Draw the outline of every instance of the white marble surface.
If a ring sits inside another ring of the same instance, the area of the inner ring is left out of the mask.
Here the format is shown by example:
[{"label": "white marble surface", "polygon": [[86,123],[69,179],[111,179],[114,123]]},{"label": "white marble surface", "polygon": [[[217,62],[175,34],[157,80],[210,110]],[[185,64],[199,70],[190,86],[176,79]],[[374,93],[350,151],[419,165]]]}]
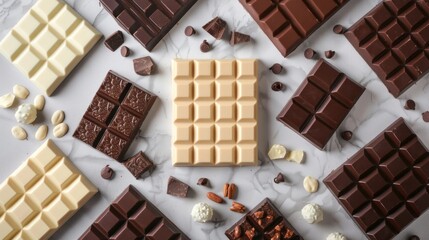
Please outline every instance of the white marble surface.
[{"label": "white marble surface", "polygon": [[[130,58],[122,58],[119,52],[112,53],[100,42],[89,55],[47,101],[43,116],[34,126],[24,126],[30,135],[29,141],[18,141],[12,137],[10,130],[16,123],[13,115],[14,109],[0,110],[0,180],[4,179],[15,169],[41,144],[34,139],[35,129],[43,122],[48,122],[54,110],[63,109],[66,113],[66,121],[70,126],[70,133],[64,138],[54,140],[69,157],[99,189],[100,193],[87,204],[54,235],[51,239],[76,239],[127,185],[133,184],[192,239],[225,239],[224,231],[240,218],[240,214],[230,212],[227,205],[219,205],[209,202],[215,209],[219,223],[198,224],[191,221],[190,212],[193,205],[201,201],[208,202],[204,195],[208,189],[195,185],[198,177],[208,177],[212,184],[212,191],[220,193],[224,182],[235,182],[239,188],[238,201],[251,208],[268,196],[306,239],[325,239],[330,232],[337,231],[343,232],[349,239],[365,239],[358,228],[323,185],[317,193],[309,194],[303,190],[302,181],[305,176],[310,175],[322,180],[329,172],[338,166],[398,117],[402,116],[419,135],[424,143],[429,146],[429,125],[423,122],[420,114],[429,108],[428,93],[428,75],[398,99],[394,99],[344,37],[332,33],[331,29],[337,22],[349,26],[381,0],[368,0],[352,1],[314,34],[292,54],[286,59],[282,57],[255,23],[236,0],[200,0],[150,54],[131,37],[127,35],[125,44],[135,52]],[[229,168],[173,168],[170,161],[171,105],[170,60],[177,57],[182,58],[260,58],[260,85],[259,154],[262,165],[257,167]],[[157,94],[160,98],[142,127],[141,133],[128,152],[127,157],[142,149],[158,166],[151,176],[144,180],[136,180],[121,165],[82,143],[72,138],[72,134],[108,69],[114,70]],[[367,90],[330,141],[326,151],[320,151],[277,121],[275,117],[316,62],[303,58],[303,50],[309,46],[320,52],[331,49],[337,52],[336,57],[329,61],[357,81],[366,86]],[[216,16],[220,16],[228,22],[229,27],[250,34],[254,42],[232,47],[225,41],[216,41],[199,27]],[[99,5],[98,0],[66,0],[70,4],[104,34],[108,35],[119,28],[115,22]],[[0,38],[4,37],[7,32],[32,5],[36,0],[0,0]],[[40,92],[4,58],[0,57],[0,95],[11,91],[14,84],[26,85],[31,91],[28,103]],[[306,161],[300,165],[284,161],[270,162],[266,155],[268,146],[275,143],[283,144],[289,148],[306,150]],[[133,71],[132,57],[151,55],[160,69],[157,74],[149,77],[139,77]],[[170,174],[190,184],[194,190],[190,198],[180,199],[166,194],[166,183]],[[325,212],[325,219],[321,224],[309,225],[301,218],[300,210],[308,201],[320,204]],[[417,234],[424,239],[428,239],[429,231],[425,226],[429,220],[429,212],[405,229],[396,239],[403,239],[411,233]],[[108,163],[116,170],[117,176],[111,181],[103,180],[98,172]],[[281,75],[274,75],[266,69],[276,61],[286,66],[287,72]],[[347,128],[355,132],[354,138],[348,143],[338,138],[338,132]],[[198,47],[203,38],[214,44],[214,49],[208,53],[201,53]],[[273,81],[281,81],[288,87],[285,92],[271,92],[270,87]],[[416,111],[403,110],[404,99],[413,98],[417,104]],[[186,25],[192,25],[198,30],[198,35],[188,38],[182,33]],[[273,178],[279,172],[283,172],[289,181],[285,184],[273,184]],[[51,127],[49,137],[53,137]]]}]

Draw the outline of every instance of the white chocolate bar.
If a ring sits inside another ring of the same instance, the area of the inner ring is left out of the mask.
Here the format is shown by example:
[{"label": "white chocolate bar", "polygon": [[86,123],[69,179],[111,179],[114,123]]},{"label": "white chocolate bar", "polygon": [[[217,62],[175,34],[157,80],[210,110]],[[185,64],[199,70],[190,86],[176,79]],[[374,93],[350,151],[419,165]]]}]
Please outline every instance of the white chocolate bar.
[{"label": "white chocolate bar", "polygon": [[0,43],[0,53],[16,66],[19,70],[47,95],[51,95],[60,84],[64,80],[95,44],[101,36],[99,32],[86,21],[67,4],[59,0],[38,0],[35,4],[12,29]]},{"label": "white chocolate bar", "polygon": [[258,153],[257,148],[258,136],[257,121],[258,104],[257,60],[173,60],[172,66],[173,82],[173,122],[172,155],[173,166],[209,166],[254,165],[258,164]]},{"label": "white chocolate bar", "polygon": [[13,239],[47,239],[60,227],[81,207],[97,192],[96,187],[89,181],[57,147],[51,140],[48,140],[34,153],[16,170],[0,184],[0,239],[6,240]]}]

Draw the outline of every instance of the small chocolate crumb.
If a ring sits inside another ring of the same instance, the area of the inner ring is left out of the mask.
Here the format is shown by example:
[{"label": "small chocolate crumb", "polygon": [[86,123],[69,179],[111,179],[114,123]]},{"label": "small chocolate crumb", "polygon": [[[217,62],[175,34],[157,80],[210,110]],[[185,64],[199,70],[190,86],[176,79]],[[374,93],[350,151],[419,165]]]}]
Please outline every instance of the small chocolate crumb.
[{"label": "small chocolate crumb", "polygon": [[282,173],[278,173],[278,175],[274,178],[274,182],[277,184],[285,181],[284,177]]},{"label": "small chocolate crumb", "polygon": [[278,63],[276,63],[272,65],[269,69],[275,74],[280,74],[282,72],[283,68],[283,66]]},{"label": "small chocolate crumb", "polygon": [[420,237],[416,236],[417,235],[413,235],[409,237],[408,240],[420,240]]},{"label": "small chocolate crumb", "polygon": [[279,91],[283,90],[283,84],[280,82],[274,82],[271,87],[272,90],[275,91]]},{"label": "small chocolate crumb", "polygon": [[341,34],[345,33],[347,29],[343,26],[339,24],[335,25],[333,28],[333,32],[337,34]]},{"label": "small chocolate crumb", "polygon": [[137,74],[142,76],[151,75],[153,74],[156,68],[155,64],[149,56],[145,56],[147,57],[138,58],[133,60],[134,65],[134,69]]},{"label": "small chocolate crumb", "polygon": [[317,56],[317,52],[315,51],[311,48],[307,48],[306,50],[305,48],[304,54],[305,58],[310,59],[315,59]]},{"label": "small chocolate crumb", "polygon": [[188,26],[186,27],[184,32],[186,36],[191,36],[195,34],[196,33],[195,29],[191,26]]},{"label": "small chocolate crumb", "polygon": [[198,185],[207,186],[209,182],[210,181],[206,178],[199,178],[197,184]]},{"label": "small chocolate crumb", "polygon": [[250,37],[249,35],[234,31],[231,32],[230,45],[234,46],[236,44],[245,43],[250,41]]},{"label": "small chocolate crumb", "polygon": [[121,49],[121,54],[123,57],[127,57],[131,55],[131,50],[126,46],[122,46]]},{"label": "small chocolate crumb", "polygon": [[210,51],[211,49],[211,45],[205,40],[201,43],[200,48],[201,52],[205,53],[206,52]]},{"label": "small chocolate crumb", "polygon": [[329,51],[325,51],[325,57],[329,59],[333,58],[335,55],[336,54],[335,51],[331,50],[327,50]]},{"label": "small chocolate crumb", "polygon": [[114,173],[113,169],[108,166],[110,165],[106,165],[102,170],[101,172],[101,176],[103,179],[110,180],[113,178]]},{"label": "small chocolate crumb", "polygon": [[117,31],[105,39],[104,43],[106,47],[110,50],[114,52],[115,51],[124,43],[124,37],[122,32],[121,31]]},{"label": "small chocolate crumb", "polygon": [[406,110],[415,110],[416,104],[413,100],[409,99],[408,99],[405,104],[404,107]]},{"label": "small chocolate crumb", "polygon": [[427,111],[423,113],[422,114],[423,121],[428,122],[429,122],[429,111]]},{"label": "small chocolate crumb", "polygon": [[353,133],[350,131],[343,131],[341,134],[342,139],[346,141],[352,140],[350,139],[353,137]]}]

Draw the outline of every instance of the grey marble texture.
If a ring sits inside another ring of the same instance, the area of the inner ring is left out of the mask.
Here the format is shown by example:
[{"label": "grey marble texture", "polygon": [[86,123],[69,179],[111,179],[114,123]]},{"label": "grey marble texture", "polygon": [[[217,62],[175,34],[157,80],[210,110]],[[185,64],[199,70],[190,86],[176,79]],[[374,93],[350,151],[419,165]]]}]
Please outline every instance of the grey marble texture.
[{"label": "grey marble texture", "polygon": [[[190,237],[195,240],[216,239],[226,239],[224,231],[242,216],[228,210],[229,205],[221,205],[210,202],[205,198],[207,188],[195,185],[199,177],[208,177],[211,182],[211,191],[221,193],[224,182],[233,182],[239,186],[238,201],[251,208],[268,196],[306,239],[315,240],[325,239],[330,232],[337,231],[344,233],[349,239],[360,240],[365,238],[358,228],[322,183],[318,192],[312,194],[306,193],[301,183],[305,176],[310,175],[321,180],[330,172],[368,142],[398,117],[404,117],[425,144],[429,146],[429,124],[422,121],[421,113],[429,109],[428,93],[429,76],[425,77],[398,99],[392,98],[382,83],[344,37],[333,33],[332,28],[337,22],[349,27],[380,0],[352,0],[287,58],[283,58],[237,0],[200,0],[150,54],[127,34],[125,44],[133,50],[134,54],[127,58],[121,57],[119,51],[112,53],[100,42],[47,101],[46,107],[38,121],[34,125],[24,126],[29,134],[29,141],[16,141],[9,131],[17,124],[14,118],[14,109],[0,109],[0,182],[4,179],[42,144],[33,138],[37,127],[43,122],[49,123],[50,116],[57,109],[64,109],[71,130],[63,139],[53,139],[87,177],[98,187],[100,192],[61,228],[51,239],[77,239],[114,198],[130,183],[135,186]],[[261,165],[257,167],[229,168],[175,168],[171,166],[170,153],[170,142],[172,117],[170,64],[172,58],[260,58],[259,98],[259,153]],[[159,99],[141,129],[141,133],[126,155],[131,156],[139,150],[145,151],[157,166],[151,177],[138,181],[120,164],[73,138],[72,134],[105,75],[110,68],[158,95]],[[303,51],[310,46],[320,53],[326,50],[334,50],[338,53],[330,62],[368,89],[364,94],[330,141],[326,151],[320,151],[277,121],[275,117],[316,62],[304,58]],[[120,28],[96,0],[65,0],[106,36]],[[227,21],[230,28],[252,35],[252,43],[231,47],[227,41],[216,41],[200,27],[215,16],[219,16]],[[14,26],[22,15],[34,4],[35,0],[0,0],[0,40]],[[31,92],[29,99],[21,102],[31,102],[40,91],[4,58],[0,56],[0,95],[11,91],[14,84],[21,84],[29,88]],[[303,149],[307,155],[302,165],[284,161],[269,161],[266,154],[270,144],[280,143],[291,149]],[[217,222],[202,224],[192,222],[190,214],[193,205],[198,202],[207,202],[215,208]],[[194,188],[190,198],[180,199],[166,194],[167,181],[170,174],[188,183]],[[151,56],[158,66],[157,74],[147,77],[140,77],[133,72],[132,57]],[[312,225],[305,222],[299,213],[302,207],[309,202],[320,203],[325,213],[325,220],[319,224]],[[429,214],[427,212],[394,239],[403,240],[412,233],[429,240],[427,225]],[[117,173],[112,181],[103,180],[98,172],[108,163]],[[273,75],[267,68],[276,62],[285,66],[286,72],[280,75]],[[209,53],[200,53],[199,46],[204,38],[215,46]],[[354,131],[354,137],[349,143],[339,138],[339,133],[345,129]],[[269,88],[274,81],[281,81],[288,87],[282,92],[274,92]],[[418,105],[415,111],[404,110],[403,105],[407,98],[413,98]],[[183,32],[187,25],[193,25],[199,34],[187,38]],[[273,179],[279,171],[285,174],[287,183],[275,185]],[[51,126],[49,136],[53,138]]]}]

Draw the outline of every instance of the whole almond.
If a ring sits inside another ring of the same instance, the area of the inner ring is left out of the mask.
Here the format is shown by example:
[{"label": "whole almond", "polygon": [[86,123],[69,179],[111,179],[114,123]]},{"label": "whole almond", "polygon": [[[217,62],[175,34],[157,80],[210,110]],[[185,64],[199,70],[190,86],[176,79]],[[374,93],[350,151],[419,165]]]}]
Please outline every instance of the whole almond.
[{"label": "whole almond", "polygon": [[43,110],[43,109],[45,105],[45,99],[43,95],[37,95],[34,100],[33,103],[33,104],[36,108],[39,111]]},{"label": "whole almond", "polygon": [[216,194],[212,192],[208,192],[207,194],[207,198],[217,203],[223,203],[224,201],[221,197]]},{"label": "whole almond", "polygon": [[243,204],[233,201],[232,206],[236,208],[246,209],[245,208],[245,206]]},{"label": "whole almond", "polygon": [[225,197],[229,196],[228,195],[229,184],[227,183],[224,184],[223,192],[223,196]]},{"label": "whole almond", "polygon": [[245,211],[245,209],[239,208],[232,206],[231,208],[230,206],[230,211],[231,211],[239,213],[244,213]]},{"label": "whole almond", "polygon": [[235,184],[232,183],[230,184],[229,185],[227,193],[228,198],[231,199],[235,198],[236,192],[237,192],[237,188]]},{"label": "whole almond", "polygon": [[242,231],[240,226],[238,224],[234,229],[234,238],[238,239],[238,238],[242,236]]}]

